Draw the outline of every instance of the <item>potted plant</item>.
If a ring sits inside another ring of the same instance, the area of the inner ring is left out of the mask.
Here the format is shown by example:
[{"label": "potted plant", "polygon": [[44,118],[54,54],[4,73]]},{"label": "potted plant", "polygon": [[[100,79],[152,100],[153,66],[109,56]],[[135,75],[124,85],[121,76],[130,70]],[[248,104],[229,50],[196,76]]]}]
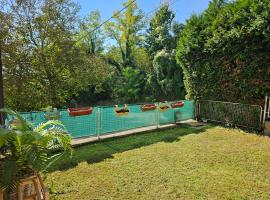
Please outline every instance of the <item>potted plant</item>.
[{"label": "potted plant", "polygon": [[60,118],[60,112],[56,109],[58,108],[54,108],[51,106],[47,106],[49,107],[43,108],[42,109],[45,113],[44,115],[45,119],[50,120],[59,120]]},{"label": "potted plant", "polygon": [[166,102],[162,103],[160,103],[159,106],[159,110],[160,112],[164,112],[170,108],[169,104]]},{"label": "potted plant", "polygon": [[[68,153],[71,155],[71,139],[62,123],[56,120],[50,120],[35,127],[34,127],[21,116],[17,113],[9,109],[0,109],[0,112],[10,115],[14,118],[16,123],[13,123],[4,128],[0,128],[0,194],[4,195],[4,199],[15,199],[24,199],[29,195],[35,197],[38,199],[46,199],[45,191],[40,177],[40,173],[45,172],[47,168],[63,154]],[[33,194],[28,191],[26,191],[31,189]]]}]

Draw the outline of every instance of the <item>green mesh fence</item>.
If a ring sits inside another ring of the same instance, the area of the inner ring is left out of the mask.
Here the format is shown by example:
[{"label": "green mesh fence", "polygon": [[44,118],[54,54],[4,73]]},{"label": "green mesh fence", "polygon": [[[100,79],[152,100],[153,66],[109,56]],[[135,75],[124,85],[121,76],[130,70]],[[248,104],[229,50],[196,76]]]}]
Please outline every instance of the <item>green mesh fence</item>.
[{"label": "green mesh fence", "polygon": [[[180,108],[170,108],[163,112],[160,112],[159,109],[143,112],[141,110],[141,105],[136,104],[134,105],[128,105],[129,111],[128,115],[122,116],[117,116],[114,110],[114,106],[102,107],[94,107],[92,114],[73,117],[69,116],[68,110],[60,110],[60,120],[65,126],[73,138],[92,136],[102,135],[114,132],[122,131],[137,128],[150,126],[154,126],[174,123],[177,121],[181,121],[194,118],[194,112],[195,108],[194,101],[190,100],[184,100],[184,106]],[[37,125],[43,122],[47,121],[44,116],[45,112],[32,112],[28,113],[21,113],[23,117],[33,123],[33,125]],[[10,115],[7,121],[11,120]],[[169,105],[171,102],[168,102]]]},{"label": "green mesh fence", "polygon": [[208,120],[213,121],[224,123],[229,125],[233,125],[245,127],[252,128],[260,130],[261,128],[261,120],[262,110],[261,106],[236,103],[227,102],[213,101],[198,101],[198,110],[199,108],[198,116],[199,118]]},{"label": "green mesh fence", "polygon": [[102,135],[103,134],[125,130],[142,127],[155,125],[157,124],[156,119],[156,110],[146,111],[148,112],[142,112],[140,106],[136,105],[129,105],[128,107],[129,109],[129,113],[125,116],[117,116],[114,111],[114,107],[105,107],[101,108],[101,129],[100,134]]}]

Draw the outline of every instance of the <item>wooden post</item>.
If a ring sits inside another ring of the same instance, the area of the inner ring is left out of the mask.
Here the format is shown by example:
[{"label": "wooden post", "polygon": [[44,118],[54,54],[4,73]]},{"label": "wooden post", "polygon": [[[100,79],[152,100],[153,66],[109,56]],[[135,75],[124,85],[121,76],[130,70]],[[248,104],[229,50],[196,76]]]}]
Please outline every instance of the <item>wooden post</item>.
[{"label": "wooden post", "polygon": [[3,200],[3,191],[0,187],[0,200]]},{"label": "wooden post", "polygon": [[[48,191],[43,184],[43,183],[38,173],[35,175],[31,176],[22,180],[21,184],[18,187],[18,200],[39,200],[43,199],[45,200],[49,200],[49,195]],[[27,191],[27,193],[26,195],[25,192],[26,191]],[[30,188],[29,185],[32,185]],[[27,189],[29,190],[28,192]],[[26,188],[27,188],[26,190],[25,189]]]},{"label": "wooden post", "polygon": [[[10,199],[25,200],[49,200],[49,192],[47,188],[45,187],[39,174],[34,174],[36,175],[29,176],[28,178],[22,179],[20,184],[18,185],[17,189],[14,193],[10,194]],[[0,200],[4,200],[4,192],[0,187]]]}]

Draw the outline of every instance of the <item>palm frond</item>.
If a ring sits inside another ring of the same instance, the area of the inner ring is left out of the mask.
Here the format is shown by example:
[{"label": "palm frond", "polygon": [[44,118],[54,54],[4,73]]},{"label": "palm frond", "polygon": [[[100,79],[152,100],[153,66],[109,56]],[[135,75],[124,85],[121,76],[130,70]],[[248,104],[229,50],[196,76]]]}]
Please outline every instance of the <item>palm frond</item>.
[{"label": "palm frond", "polygon": [[18,163],[13,159],[9,159],[2,163],[0,171],[0,187],[8,191],[13,191],[17,186],[20,182],[21,177],[19,171]]},{"label": "palm frond", "polygon": [[14,140],[16,136],[16,135],[17,134],[12,131],[7,129],[1,128],[0,129],[0,148],[4,146],[5,144]]},{"label": "palm frond", "polygon": [[[6,189],[6,191],[11,191],[15,189],[24,175],[30,171],[40,172],[45,170],[54,162],[62,156],[66,154],[72,155],[72,149],[70,145],[71,141],[71,138],[64,126],[59,120],[50,120],[44,123],[39,124],[35,129],[19,114],[9,109],[0,109],[0,111],[8,114],[19,120],[20,126],[15,127],[16,129],[10,127],[6,129],[0,127],[0,154],[5,158],[0,161],[0,187]],[[55,151],[59,152],[56,155]]]},{"label": "palm frond", "polygon": [[28,165],[32,169],[36,171],[41,171],[46,165],[48,158],[47,152],[46,148],[41,145],[37,144],[33,145],[32,145],[28,148],[27,149],[27,154],[26,161]]},{"label": "palm frond", "polygon": [[19,130],[20,129],[22,131],[31,130],[33,128],[30,123],[26,122],[28,121],[26,120],[18,113],[10,109],[6,108],[2,108],[1,107],[0,112],[5,113],[14,117],[19,120],[20,124]]},{"label": "palm frond", "polygon": [[60,129],[60,127],[64,130],[66,130],[64,125],[63,125],[61,121],[57,120],[49,120],[49,121],[42,123],[41,123],[33,129],[35,130],[33,131],[40,132],[41,132],[45,130],[46,129],[54,127],[59,127]]}]

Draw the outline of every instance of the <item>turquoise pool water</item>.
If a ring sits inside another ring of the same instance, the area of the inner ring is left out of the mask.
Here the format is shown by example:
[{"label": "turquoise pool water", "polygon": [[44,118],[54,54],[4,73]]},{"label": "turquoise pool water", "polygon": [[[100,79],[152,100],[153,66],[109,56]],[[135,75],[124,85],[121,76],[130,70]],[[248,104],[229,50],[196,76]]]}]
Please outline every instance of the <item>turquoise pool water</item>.
[{"label": "turquoise pool water", "polygon": [[[127,116],[116,116],[113,106],[105,107],[94,107],[92,114],[82,116],[70,117],[67,110],[60,110],[60,120],[66,127],[68,131],[74,139],[75,138],[89,136],[103,135],[109,133],[131,129],[136,128],[150,126],[160,124],[168,124],[173,123],[176,121],[181,121],[194,118],[194,101],[186,100],[184,102],[184,107],[178,108],[171,108],[162,113],[158,109],[150,111],[142,112],[141,109],[141,105],[128,105],[130,111]],[[23,117],[30,121],[35,125],[39,124],[46,121],[44,117],[44,112],[32,112],[30,113],[21,113]],[[100,125],[100,129],[98,128]]]}]

